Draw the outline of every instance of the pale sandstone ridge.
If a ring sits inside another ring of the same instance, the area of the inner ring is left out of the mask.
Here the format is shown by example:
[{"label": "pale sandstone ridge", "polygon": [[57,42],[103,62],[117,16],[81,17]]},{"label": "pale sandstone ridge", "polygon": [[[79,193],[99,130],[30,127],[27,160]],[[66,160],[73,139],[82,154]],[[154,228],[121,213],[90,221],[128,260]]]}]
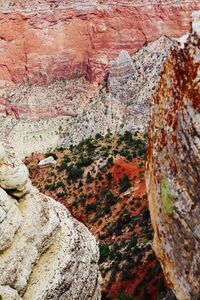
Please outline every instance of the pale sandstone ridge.
[{"label": "pale sandstone ridge", "polygon": [[31,84],[49,84],[56,80],[74,78],[83,76],[92,81],[103,82],[109,70],[109,62],[118,56],[121,50],[126,50],[132,55],[146,43],[158,39],[162,34],[171,37],[179,37],[186,33],[189,27],[190,15],[193,10],[200,8],[200,0],[188,1],[173,1],[169,0],[161,1],[92,1],[22,1],[2,0],[0,6],[0,79],[17,83],[25,82]]},{"label": "pale sandstone ridge", "polygon": [[154,238],[154,249],[161,263],[170,286],[176,294],[178,300],[198,300],[200,293],[200,190],[199,184],[200,180],[200,78],[200,12],[194,12],[192,30],[185,44],[172,50],[161,77],[158,91],[154,99],[151,110],[151,118],[149,130],[149,144],[147,170],[147,189],[149,198],[151,217],[155,233]]},{"label": "pale sandstone ridge", "polygon": [[64,207],[50,198],[43,195],[35,188],[31,184],[28,175],[27,169],[15,155],[11,147],[6,143],[0,143],[0,237],[0,298],[4,300],[42,300],[46,299],[63,300],[81,300],[96,300],[101,298],[101,279],[98,267],[98,248],[95,239],[85,226],[74,219]]}]

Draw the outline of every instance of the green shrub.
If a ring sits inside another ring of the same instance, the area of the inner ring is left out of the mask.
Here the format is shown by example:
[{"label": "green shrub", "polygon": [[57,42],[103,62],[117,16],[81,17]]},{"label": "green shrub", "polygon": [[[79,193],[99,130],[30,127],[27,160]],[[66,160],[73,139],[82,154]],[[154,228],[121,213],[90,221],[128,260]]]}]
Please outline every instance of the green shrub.
[{"label": "green shrub", "polygon": [[93,179],[90,172],[88,172],[87,175],[86,179],[86,183],[88,183],[88,184],[92,182],[93,180]]},{"label": "green shrub", "polygon": [[108,173],[107,172],[106,177],[109,183],[111,183],[113,178],[112,173]]},{"label": "green shrub", "polygon": [[107,159],[107,163],[106,164],[108,168],[112,167],[114,165],[114,161],[112,156],[111,156]]},{"label": "green shrub", "polygon": [[88,157],[86,157],[80,156],[78,162],[77,161],[76,166],[81,168],[82,167],[86,167],[90,165],[93,161],[92,158]]},{"label": "green shrub", "polygon": [[60,181],[58,181],[56,185],[57,188],[61,187],[65,187],[65,186],[64,182]]},{"label": "green shrub", "polygon": [[52,184],[47,184],[45,185],[45,189],[51,191],[55,191],[57,188],[55,184],[54,183]]},{"label": "green shrub", "polygon": [[99,246],[100,256],[99,263],[102,263],[103,262],[108,258],[110,250],[109,251],[109,246],[105,244],[100,244]]},{"label": "green shrub", "polygon": [[98,132],[95,136],[96,139],[101,139],[102,137],[103,136],[99,133]]},{"label": "green shrub", "polygon": [[87,212],[96,211],[97,207],[97,204],[95,203],[90,203],[92,204],[87,204],[85,208]]},{"label": "green shrub", "polygon": [[130,269],[128,267],[126,268],[122,271],[122,280],[126,280],[125,281],[133,279],[133,274],[132,274]]},{"label": "green shrub", "polygon": [[115,282],[117,273],[118,271],[118,267],[117,263],[113,263],[112,266],[111,274],[110,277],[110,281],[111,283]]},{"label": "green shrub", "polygon": [[125,192],[127,189],[131,187],[131,184],[129,178],[127,174],[124,174],[124,175],[120,181],[119,182],[120,186],[120,190],[121,192]]},{"label": "green shrub", "polygon": [[134,298],[129,296],[123,291],[122,291],[118,293],[116,297],[116,300],[136,300],[138,299],[134,297]]},{"label": "green shrub", "polygon": [[74,182],[78,179],[82,178],[83,173],[84,171],[80,168],[75,167],[77,166],[71,166],[67,168],[68,172],[68,177],[67,179],[68,183]]}]

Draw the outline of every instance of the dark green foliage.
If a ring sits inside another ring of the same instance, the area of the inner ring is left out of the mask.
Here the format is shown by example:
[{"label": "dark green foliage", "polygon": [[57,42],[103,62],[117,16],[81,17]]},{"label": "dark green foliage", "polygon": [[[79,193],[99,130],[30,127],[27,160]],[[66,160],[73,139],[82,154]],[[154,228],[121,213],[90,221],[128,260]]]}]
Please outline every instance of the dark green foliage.
[{"label": "dark green foliage", "polygon": [[117,263],[114,262],[112,265],[111,276],[110,277],[110,281],[111,283],[115,282],[117,273],[118,271],[118,267]]},{"label": "dark green foliage", "polygon": [[78,208],[78,204],[75,200],[72,204],[72,208],[73,207],[77,209]]},{"label": "dark green foliage", "polygon": [[129,178],[127,174],[124,174],[124,175],[120,181],[119,183],[120,185],[120,190],[121,192],[125,192],[126,190],[132,186],[130,182]]},{"label": "dark green foliage", "polygon": [[116,204],[117,200],[117,199],[113,194],[112,192],[108,190],[106,194],[106,206],[111,206],[115,204]]},{"label": "dark green foliage", "polygon": [[96,139],[101,139],[102,137],[103,136],[99,133],[98,132],[95,136]]},{"label": "dark green foliage", "polygon": [[137,299],[135,296],[134,298],[129,296],[123,291],[122,291],[118,293],[117,296],[116,300],[137,300]]},{"label": "dark green foliage", "polygon": [[107,163],[106,164],[108,168],[112,167],[114,163],[113,158],[114,157],[110,157],[107,159]]},{"label": "dark green foliage", "polygon": [[87,173],[86,181],[88,184],[92,182],[93,180],[93,179],[90,172]]},{"label": "dark green foliage", "polygon": [[60,164],[57,168],[59,172],[61,172],[65,170],[67,170],[68,164],[70,161],[69,157],[66,155],[64,155],[64,157]]},{"label": "dark green foliage", "polygon": [[109,183],[111,183],[113,178],[112,174],[111,173],[107,173],[106,176],[107,179]]},{"label": "dark green foliage", "polygon": [[126,281],[127,280],[132,280],[133,278],[133,273],[132,275],[131,271],[129,267],[125,267],[122,272],[122,280]]},{"label": "dark green foliage", "polygon": [[[111,299],[106,291],[103,291],[101,297],[102,295],[101,300],[111,300]],[[0,300],[1,300],[1,299],[0,298]]]},{"label": "dark green foliage", "polygon": [[93,154],[95,150],[95,146],[93,144],[91,139],[87,139],[86,141],[85,139],[85,143],[88,155],[93,155]]},{"label": "dark green foliage", "polygon": [[109,247],[109,246],[105,244],[100,244],[99,247],[100,252],[100,256],[99,263],[101,263],[105,261],[108,257],[109,255],[109,250],[110,252]]},{"label": "dark green foliage", "polygon": [[64,182],[60,181],[58,181],[56,185],[57,188],[61,187],[65,187],[65,186]]},{"label": "dark green foliage", "polygon": [[52,184],[47,184],[45,185],[45,189],[49,190],[50,191],[54,191],[58,188],[57,187],[54,183]]},{"label": "dark green foliage", "polygon": [[68,177],[67,179],[68,183],[74,182],[79,179],[82,178],[83,172],[84,172],[83,169],[77,167],[72,165],[73,166],[68,167]]},{"label": "dark green foliage", "polygon": [[96,211],[97,207],[97,204],[95,203],[90,203],[92,204],[87,204],[85,208],[87,212]]},{"label": "dark green foliage", "polygon": [[86,167],[90,165],[93,161],[92,158],[88,157],[86,157],[80,156],[78,162],[77,160],[76,166],[80,168],[82,167]]},{"label": "dark green foliage", "polygon": [[66,195],[67,194],[60,192],[62,193],[58,193],[56,194],[58,198],[59,198],[63,199]]}]

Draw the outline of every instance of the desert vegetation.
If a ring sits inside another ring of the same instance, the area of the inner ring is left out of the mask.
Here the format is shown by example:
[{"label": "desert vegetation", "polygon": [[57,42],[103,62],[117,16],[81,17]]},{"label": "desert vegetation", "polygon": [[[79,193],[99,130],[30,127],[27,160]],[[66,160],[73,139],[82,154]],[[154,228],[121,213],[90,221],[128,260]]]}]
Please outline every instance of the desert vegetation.
[{"label": "desert vegetation", "polygon": [[[105,136],[98,134],[93,138],[84,140],[76,146],[71,145],[69,149],[60,148],[45,154],[36,154],[26,159],[33,183],[44,193],[53,197],[67,207],[76,218],[84,223],[93,233],[99,241],[100,257],[99,262],[104,282],[102,300],[116,299],[121,300],[140,300],[161,299],[161,295],[165,290],[164,278],[159,264],[153,253],[151,245],[153,238],[144,179],[146,150],[146,135],[128,132],[114,136],[108,131]],[[39,160],[50,155],[56,159],[56,165],[43,168],[38,167]]]}]

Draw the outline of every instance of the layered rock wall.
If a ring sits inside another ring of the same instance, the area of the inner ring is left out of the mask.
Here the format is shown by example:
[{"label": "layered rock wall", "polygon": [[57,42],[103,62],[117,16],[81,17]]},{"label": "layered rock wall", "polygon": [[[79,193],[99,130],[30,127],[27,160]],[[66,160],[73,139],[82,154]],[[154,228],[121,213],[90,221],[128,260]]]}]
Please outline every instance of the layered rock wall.
[{"label": "layered rock wall", "polygon": [[84,225],[73,219],[69,212],[61,205],[50,198],[41,194],[37,189],[32,186],[28,176],[28,171],[26,167],[15,155],[11,147],[6,142],[0,145],[0,237],[0,298],[3,300],[33,300],[56,299],[96,300],[101,298],[101,279],[98,267],[98,249],[95,239]]},{"label": "layered rock wall", "polygon": [[170,286],[176,294],[178,300],[198,300],[200,293],[200,188],[199,184],[200,177],[200,11],[193,13],[193,23],[192,30],[185,44],[180,48],[173,49],[163,71],[158,91],[154,99],[151,110],[151,118],[149,132],[149,145],[147,169],[147,189],[149,197],[151,217],[155,233],[154,238],[154,248],[157,255],[160,260],[167,279]]},{"label": "layered rock wall", "polygon": [[86,1],[82,2],[70,1],[33,1],[29,2],[23,1],[2,1],[0,12],[0,80],[12,81],[16,83],[26,82],[32,84],[47,84],[57,80],[84,76],[90,80],[103,81],[109,69],[109,62],[118,55],[121,50],[127,50],[131,55],[147,42],[152,41],[163,35],[171,37],[178,37],[187,32],[189,25],[191,12],[200,7],[199,1],[168,1],[161,2],[131,1]]},{"label": "layered rock wall", "polygon": [[48,86],[22,85],[7,84],[2,90],[1,104],[0,109],[0,120],[1,124],[0,139],[5,137],[9,138],[17,152],[23,157],[37,151],[43,152],[61,145],[66,146],[79,143],[83,139],[93,136],[94,137],[97,133],[106,134],[108,129],[114,133],[129,130],[140,131],[144,132],[147,128],[147,117],[149,104],[156,90],[160,75],[171,48],[176,42],[164,36],[157,40],[146,45],[131,57],[126,51],[122,51],[119,57],[112,61],[107,86],[98,86],[97,82],[92,84],[83,79],[75,80],[58,81]]}]

